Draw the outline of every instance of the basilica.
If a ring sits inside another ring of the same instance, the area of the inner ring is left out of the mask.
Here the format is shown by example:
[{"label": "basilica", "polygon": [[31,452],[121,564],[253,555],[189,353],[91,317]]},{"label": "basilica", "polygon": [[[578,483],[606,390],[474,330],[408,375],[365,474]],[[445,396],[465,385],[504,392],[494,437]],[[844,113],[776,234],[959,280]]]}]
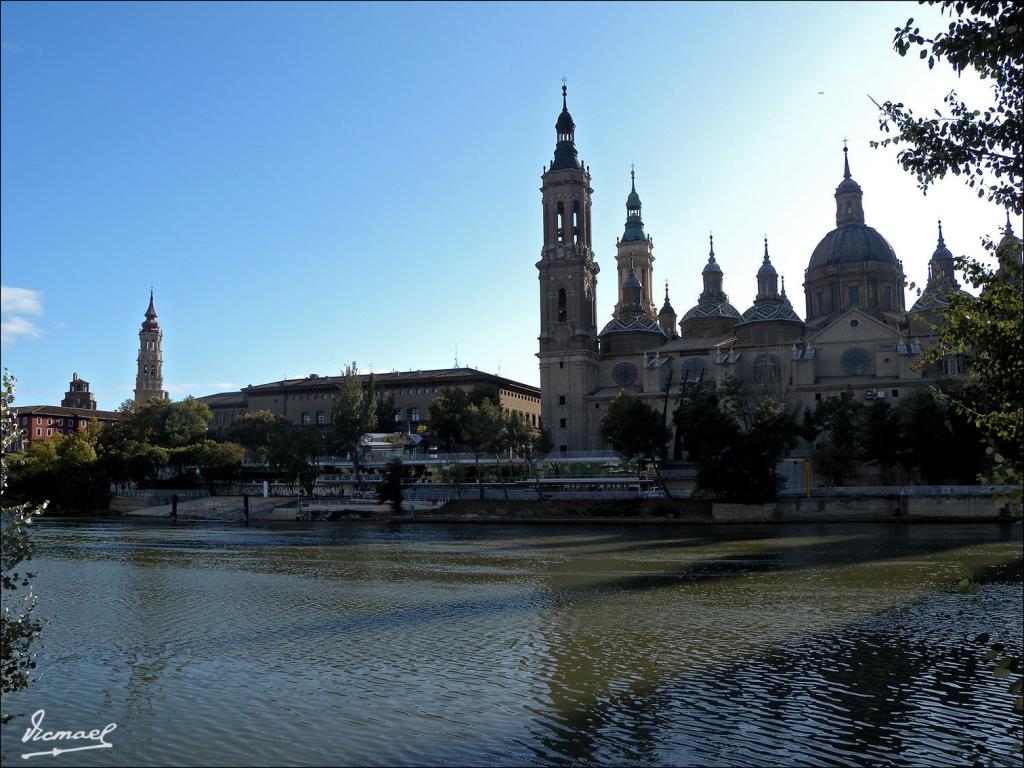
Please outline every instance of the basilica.
[{"label": "basilica", "polygon": [[591,175],[579,161],[574,138],[575,124],[567,106],[567,89],[563,86],[563,106],[557,120],[554,159],[542,174],[543,246],[539,263],[540,299],[539,351],[542,421],[550,429],[556,453],[601,450],[600,425],[603,413],[621,390],[640,397],[670,420],[677,394],[686,386],[718,387],[731,375],[745,382],[751,389],[782,399],[795,407],[813,408],[816,401],[848,392],[860,400],[886,399],[897,402],[915,387],[963,375],[963,360],[952,355],[938,365],[920,366],[921,354],[931,341],[949,292],[961,290],[955,277],[953,255],[945,245],[940,224],[926,288],[909,311],[905,308],[903,266],[884,236],[865,222],[862,187],[851,176],[848,154],[844,146],[844,174],[835,191],[836,225],[813,250],[803,277],[802,319],[772,264],[767,242],[755,275],[757,294],[751,307],[737,308],[730,303],[711,239],[700,296],[679,316],[667,298],[659,310],[652,296],[654,245],[644,228],[641,200],[634,183],[627,197],[625,228],[615,247],[617,299],[611,319],[599,324],[595,309],[598,272],[591,243]]}]

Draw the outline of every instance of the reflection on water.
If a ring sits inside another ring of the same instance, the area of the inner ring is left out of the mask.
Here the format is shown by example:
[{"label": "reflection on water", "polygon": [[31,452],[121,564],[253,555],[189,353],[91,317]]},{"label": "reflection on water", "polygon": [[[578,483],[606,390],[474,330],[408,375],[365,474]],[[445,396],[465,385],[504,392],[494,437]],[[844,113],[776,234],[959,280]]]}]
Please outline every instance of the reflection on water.
[{"label": "reflection on water", "polygon": [[[178,525],[50,520],[37,528],[39,613],[47,618],[37,683],[8,701],[27,713],[44,707],[49,728],[95,728],[114,721],[113,749],[77,753],[74,764],[262,764],[737,765],[962,764],[968,737],[1005,749],[1019,732],[1003,681],[993,678],[970,638],[990,630],[1019,653],[1021,648],[1022,548],[1019,527],[990,525],[857,525],[582,527],[458,525]],[[18,760],[24,719],[3,727],[3,762]],[[949,586],[969,574],[987,583],[977,602],[954,593]],[[33,759],[31,764],[71,765],[67,757]]]}]

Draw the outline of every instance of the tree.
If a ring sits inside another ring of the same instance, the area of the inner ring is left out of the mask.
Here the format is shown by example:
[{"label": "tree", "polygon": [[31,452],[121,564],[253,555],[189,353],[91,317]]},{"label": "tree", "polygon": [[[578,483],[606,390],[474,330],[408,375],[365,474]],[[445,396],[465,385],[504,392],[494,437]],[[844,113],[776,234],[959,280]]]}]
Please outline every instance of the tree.
[{"label": "tree", "polygon": [[654,463],[656,473],[660,484],[668,495],[668,490],[663,482],[657,465],[658,458],[662,455],[669,433],[662,415],[638,398],[621,390],[616,398],[609,406],[601,423],[600,433],[603,440],[611,446],[614,451],[627,460],[635,457],[651,459]]},{"label": "tree", "polygon": [[[31,580],[35,574],[18,571],[21,564],[30,560],[35,548],[27,530],[32,520],[43,512],[46,506],[45,502],[38,505],[27,503],[11,506],[0,504],[0,597],[2,601],[2,627],[0,631],[0,695],[0,701],[5,701],[6,694],[26,688],[31,680],[31,674],[36,665],[33,645],[41,635],[42,622],[32,616],[36,603],[31,588]],[[5,368],[0,396],[0,498],[6,488],[8,477],[7,450],[20,440],[21,435],[10,407],[15,397],[15,380]],[[5,710],[0,715],[0,722],[7,723],[14,715]]]},{"label": "tree", "polygon": [[504,419],[501,409],[490,400],[485,399],[479,404],[469,403],[461,420],[464,440],[473,453],[480,498],[483,499],[484,493],[478,458],[484,453],[492,453],[499,447],[504,429]]},{"label": "tree", "polygon": [[813,412],[805,412],[802,431],[805,439],[812,444],[811,457],[817,471],[827,477],[833,485],[840,486],[855,472],[862,462],[861,437],[863,433],[862,422],[863,405],[855,400],[848,391],[837,397],[826,398],[819,402]]},{"label": "tree", "polygon": [[[886,103],[881,107],[880,128],[888,133],[893,122],[898,133],[875,146],[903,145],[897,158],[905,170],[915,174],[923,192],[948,172],[964,176],[970,187],[1019,218],[1024,212],[1024,86],[1024,5],[1018,2],[975,0],[941,0],[941,11],[957,15],[945,32],[926,39],[910,19],[894,38],[894,49],[903,57],[916,45],[930,68],[944,57],[958,74],[971,69],[992,84],[993,102],[982,109],[971,109],[951,91],[944,100],[951,114],[947,117],[935,109],[936,119],[917,118],[901,104]],[[925,353],[925,362],[936,362],[950,354],[967,353],[969,385],[964,392],[948,398],[951,406],[970,420],[984,436],[994,465],[989,478],[1013,489],[1001,500],[1020,518],[1024,499],[1024,448],[1024,341],[1020,318],[1024,312],[1024,275],[1020,240],[1012,235],[1008,217],[1006,231],[998,246],[988,237],[982,242],[987,252],[994,252],[1000,268],[994,270],[973,259],[957,257],[956,266],[981,293],[977,296],[953,293],[943,314],[946,321],[936,345]],[[993,643],[987,658],[998,660],[994,673],[1005,678],[1018,669],[1019,659],[1002,654],[1003,644]],[[1010,685],[1016,712],[1024,710],[1020,674]],[[962,593],[977,589],[965,578],[960,585]],[[988,644],[988,634],[982,634],[977,641]]]},{"label": "tree", "polygon": [[181,401],[150,400],[137,409],[128,420],[128,424],[136,430],[141,440],[163,448],[177,448],[188,445],[193,445],[205,439],[212,414],[207,405],[190,396]]},{"label": "tree", "polygon": [[462,421],[465,414],[465,410],[470,402],[468,394],[462,389],[447,389],[442,390],[429,406],[429,417],[431,429],[439,441],[444,445],[447,452],[452,452],[454,446],[463,443]]},{"label": "tree", "polygon": [[283,429],[274,432],[268,453],[269,462],[276,466],[290,476],[295,476],[307,494],[311,494],[318,474],[318,468],[315,462],[317,457],[323,453],[324,447],[320,430],[312,426],[298,426],[287,424]]},{"label": "tree", "polygon": [[377,403],[375,397],[364,388],[356,363],[352,362],[351,366],[347,366],[337,392],[332,409],[333,432],[338,445],[344,450],[351,452],[358,468],[358,449],[360,437],[376,428],[377,424]]},{"label": "tree", "polygon": [[394,432],[396,425],[396,417],[398,413],[394,396],[389,394],[386,396],[379,392],[375,394],[377,412],[376,417],[377,424],[376,429],[382,432]]},{"label": "tree", "polygon": [[378,489],[378,496],[381,501],[390,502],[394,512],[400,513],[402,509],[403,497],[402,481],[403,477],[403,463],[398,457],[388,463],[385,469],[384,478]]},{"label": "tree", "polygon": [[[930,67],[945,59],[958,74],[972,70],[992,84],[992,102],[972,110],[952,90],[944,99],[949,115],[935,109],[935,117],[917,117],[902,104],[889,101],[880,106],[879,129],[896,134],[872,145],[902,147],[897,157],[904,169],[916,175],[923,192],[948,173],[964,177],[970,187],[1019,218],[1024,211],[1024,69],[1020,64],[1024,49],[1024,4],[1007,2],[927,0],[952,17],[947,31],[925,38],[911,18],[903,28],[897,28],[893,48],[903,57],[915,48]],[[979,295],[951,293],[937,344],[925,352],[925,361],[934,363],[951,354],[967,353],[968,388],[950,398],[950,403],[976,425],[986,439],[993,464],[989,478],[1014,490],[1002,500],[1018,516],[1022,507],[1024,420],[1024,334],[1019,320],[1024,310],[1024,269],[1021,265],[1021,241],[1013,236],[1008,222],[1001,242],[986,237],[982,246],[996,257],[998,269],[991,268],[974,259],[958,256],[956,264]]]},{"label": "tree", "polygon": [[775,500],[782,480],[776,471],[777,463],[785,451],[795,446],[797,430],[796,421],[785,408],[767,397],[758,400],[742,383],[730,377],[722,388],[722,398],[700,387],[684,390],[681,394],[673,417],[681,443],[691,461],[697,465],[697,489],[721,498],[753,503]]},{"label": "tree", "polygon": [[699,465],[703,463],[717,462],[725,451],[737,442],[740,434],[740,427],[735,417],[721,406],[717,396],[700,388],[682,392],[673,417],[682,446],[686,451],[690,461]]},{"label": "tree", "polygon": [[885,400],[878,400],[868,406],[863,415],[862,450],[864,460],[877,465],[884,480],[889,480],[892,467],[901,463],[905,453],[901,421],[898,413]]},{"label": "tree", "polygon": [[900,56],[906,56],[914,46],[919,48],[920,59],[927,59],[929,68],[945,59],[958,75],[971,70],[992,84],[993,103],[971,109],[952,89],[944,99],[948,115],[935,108],[933,116],[919,117],[901,103],[887,101],[880,106],[879,129],[893,135],[872,145],[901,147],[897,159],[905,170],[915,175],[923,192],[948,173],[964,176],[969,186],[978,188],[978,194],[1019,216],[1024,212],[1024,69],[1020,64],[1024,51],[1024,6],[1015,2],[993,2],[989,0],[927,0],[927,5],[937,5],[952,18],[947,30],[926,38],[910,18],[902,29],[898,27],[892,44]]},{"label": "tree", "polygon": [[247,450],[254,461],[262,465],[268,464],[272,447],[284,431],[290,426],[286,418],[272,414],[268,409],[236,415],[227,429],[229,438]]},{"label": "tree", "polygon": [[195,460],[205,481],[225,483],[229,494],[232,483],[239,477],[242,462],[245,456],[245,450],[241,445],[231,442],[218,442],[211,440],[206,440],[198,446],[195,456]]}]

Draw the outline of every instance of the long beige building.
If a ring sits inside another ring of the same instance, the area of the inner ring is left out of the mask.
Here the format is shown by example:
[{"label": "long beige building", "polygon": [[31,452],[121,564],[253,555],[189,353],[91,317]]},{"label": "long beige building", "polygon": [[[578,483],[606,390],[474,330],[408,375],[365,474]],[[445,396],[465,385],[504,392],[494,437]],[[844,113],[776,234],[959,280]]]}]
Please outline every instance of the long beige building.
[{"label": "long beige building", "polygon": [[[460,389],[468,392],[478,385],[490,386],[497,390],[501,406],[506,413],[519,412],[532,427],[541,427],[540,390],[536,387],[470,368],[459,368],[366,374],[361,376],[363,384],[385,398],[394,397],[396,411],[395,431],[413,432],[422,424],[429,426],[429,406],[444,389]],[[211,431],[222,433],[238,414],[263,410],[288,419],[292,424],[324,427],[330,425],[332,402],[344,377],[311,374],[303,378],[284,380],[257,385],[250,385],[237,392],[221,393],[200,398],[214,413]]]},{"label": "long beige building", "polygon": [[[803,319],[796,311],[772,263],[766,238],[761,263],[750,268],[758,290],[753,305],[742,311],[730,303],[712,241],[702,273],[703,289],[695,303],[678,318],[666,291],[660,311],[654,301],[654,241],[646,231],[634,178],[626,200],[625,229],[616,243],[615,272],[617,299],[611,319],[600,327],[595,313],[598,265],[591,241],[591,174],[577,158],[574,123],[563,86],[563,106],[557,120],[554,158],[542,175],[543,244],[538,269],[540,293],[539,357],[543,421],[550,428],[556,452],[600,450],[600,424],[610,402],[624,389],[671,415],[672,403],[684,384],[697,381],[719,387],[730,375],[794,405],[813,408],[816,401],[847,391],[864,400],[885,399],[897,402],[916,387],[963,375],[963,360],[952,356],[939,365],[919,366],[950,292],[960,290],[940,226],[925,292],[908,312],[905,306],[903,266],[886,239],[866,222],[862,188],[852,177],[847,149],[843,149],[843,176],[834,193],[836,208],[835,225],[812,251],[804,277]],[[1013,237],[1008,221],[1003,245]],[[1019,256],[1020,243],[1014,239],[1015,259]]]}]

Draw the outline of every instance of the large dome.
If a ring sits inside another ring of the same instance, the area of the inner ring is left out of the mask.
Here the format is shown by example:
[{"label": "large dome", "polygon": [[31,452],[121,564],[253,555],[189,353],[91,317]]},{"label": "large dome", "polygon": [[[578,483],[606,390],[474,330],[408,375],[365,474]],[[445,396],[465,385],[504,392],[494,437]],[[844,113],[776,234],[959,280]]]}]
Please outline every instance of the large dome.
[{"label": "large dome", "polygon": [[829,232],[814,249],[808,268],[812,269],[843,263],[860,263],[868,261],[898,265],[897,258],[892,248],[882,235],[873,228],[863,224],[847,224]]}]

